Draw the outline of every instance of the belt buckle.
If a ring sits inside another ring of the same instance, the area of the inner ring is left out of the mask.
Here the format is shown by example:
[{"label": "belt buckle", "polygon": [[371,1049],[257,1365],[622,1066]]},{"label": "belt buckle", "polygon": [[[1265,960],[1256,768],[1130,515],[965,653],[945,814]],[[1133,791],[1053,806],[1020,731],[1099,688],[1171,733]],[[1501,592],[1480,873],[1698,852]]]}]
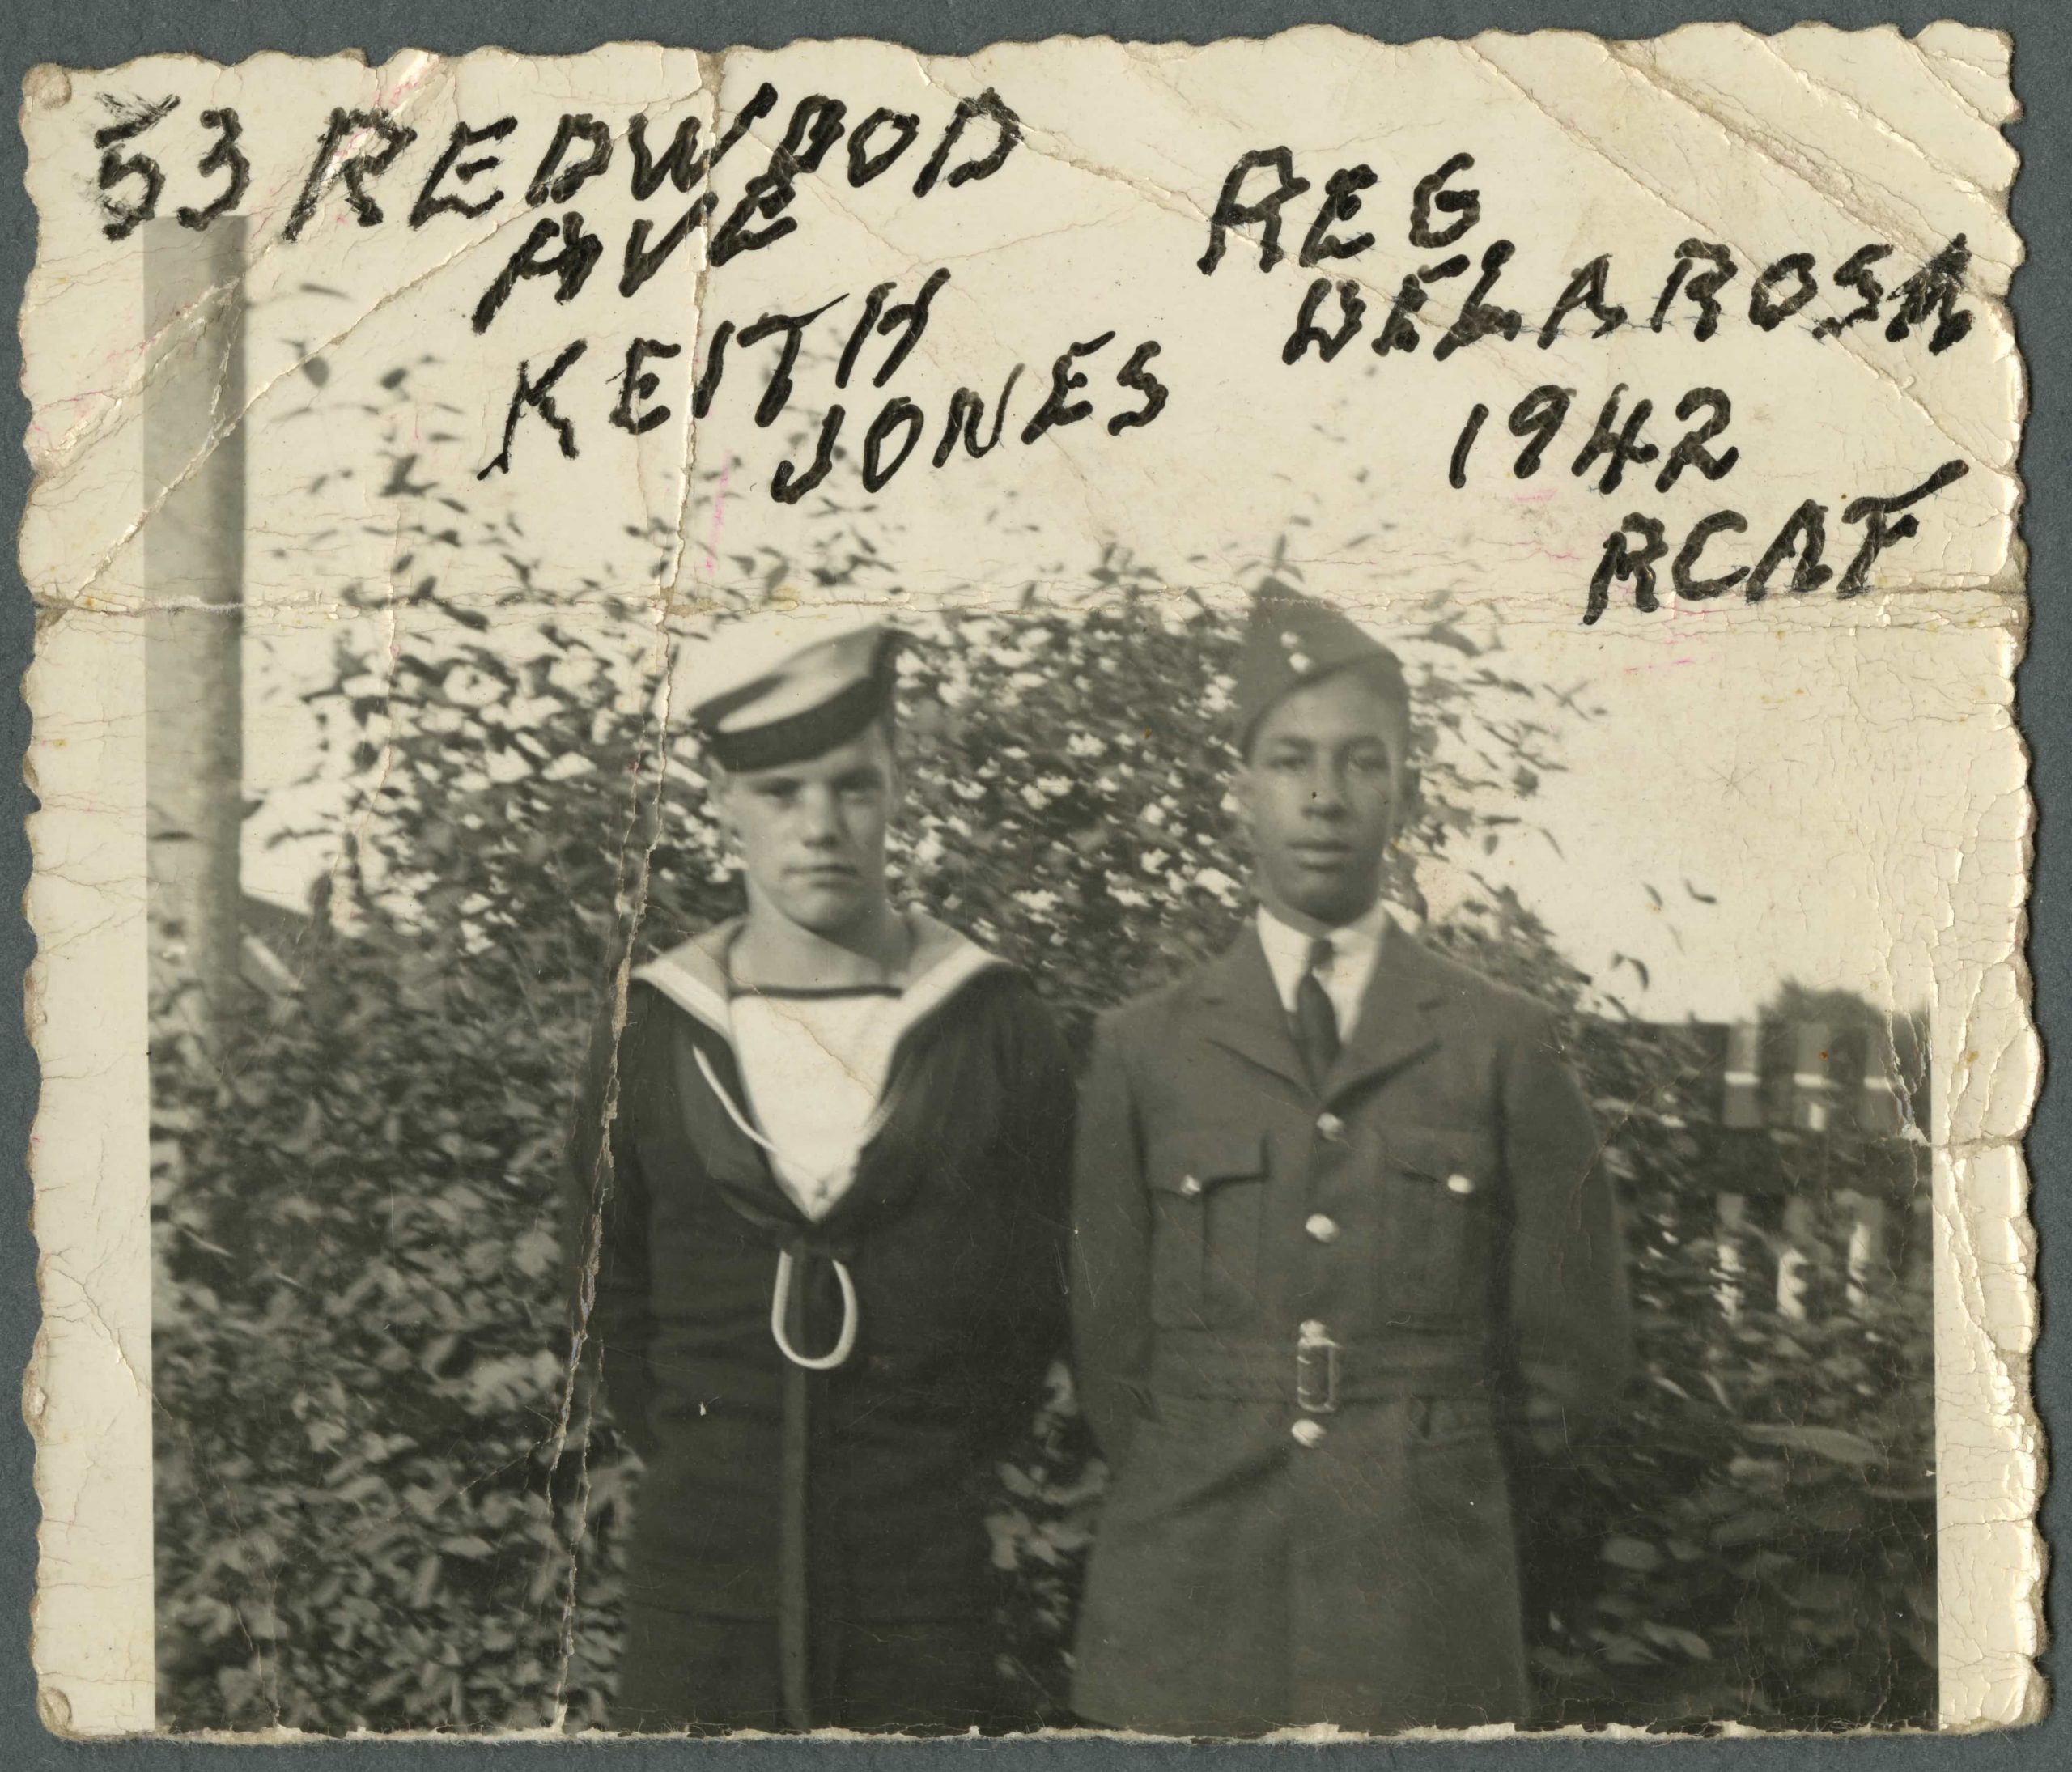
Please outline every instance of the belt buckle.
[{"label": "belt buckle", "polygon": [[1309,1321],[1301,1324],[1296,1346],[1296,1400],[1298,1409],[1311,1415],[1335,1413],[1338,1406],[1339,1344],[1331,1339],[1322,1322]]}]

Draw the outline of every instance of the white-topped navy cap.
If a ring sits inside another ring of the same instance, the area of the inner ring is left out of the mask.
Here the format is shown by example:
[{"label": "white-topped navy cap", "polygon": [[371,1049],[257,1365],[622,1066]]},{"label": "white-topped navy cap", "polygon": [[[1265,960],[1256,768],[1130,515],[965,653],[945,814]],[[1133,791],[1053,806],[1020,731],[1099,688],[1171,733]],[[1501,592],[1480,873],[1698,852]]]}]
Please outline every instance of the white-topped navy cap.
[{"label": "white-topped navy cap", "polygon": [[731,771],[758,770],[809,759],[850,740],[883,715],[894,697],[899,633],[882,618],[846,609],[821,610],[795,605],[781,610],[767,609],[720,623],[707,635],[683,644],[677,662],[673,682],[710,760]]}]

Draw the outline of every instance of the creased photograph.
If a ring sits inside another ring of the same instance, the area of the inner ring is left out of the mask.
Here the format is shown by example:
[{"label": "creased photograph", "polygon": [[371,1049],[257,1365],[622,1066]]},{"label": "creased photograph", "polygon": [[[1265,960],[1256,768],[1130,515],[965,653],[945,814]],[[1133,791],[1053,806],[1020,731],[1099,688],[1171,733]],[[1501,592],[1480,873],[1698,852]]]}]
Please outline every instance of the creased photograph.
[{"label": "creased photograph", "polygon": [[26,1381],[42,1516],[33,1646],[44,1721],[62,1736],[1105,1734],[1182,1739],[1986,1730],[2041,1716],[2041,1441],[2027,1375],[2036,1313],[2021,1145],[2040,1072],[2023,948],[2032,814],[2012,685],[2026,628],[2010,38],[1945,23],[1917,32],[1695,26],[1641,42],[1553,32],[1391,45],[1322,27],[1195,45],[1062,38],[947,58],[862,38],[737,51],[617,42],[561,58],[500,51],[35,68],[21,96],[38,254],[20,315],[33,486],[19,549],[39,619],[30,674],[36,1214],[44,1326]]}]

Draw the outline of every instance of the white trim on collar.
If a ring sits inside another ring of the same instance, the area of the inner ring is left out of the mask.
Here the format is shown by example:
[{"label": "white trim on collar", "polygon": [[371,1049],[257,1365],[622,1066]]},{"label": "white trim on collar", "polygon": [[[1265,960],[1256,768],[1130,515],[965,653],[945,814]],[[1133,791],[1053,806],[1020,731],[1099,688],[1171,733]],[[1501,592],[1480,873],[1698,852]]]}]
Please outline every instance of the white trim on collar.
[{"label": "white trim on collar", "polygon": [[632,979],[651,984],[675,1005],[724,1036],[730,1037],[731,1021],[726,996],[686,963],[690,952],[699,951],[694,941],[654,958],[633,971]]},{"label": "white trim on collar", "polygon": [[[909,912],[916,937],[915,955],[925,958],[924,968],[905,986],[899,998],[894,1034],[895,1042],[929,1016],[974,976],[1008,962],[963,934],[924,913]],[[653,986],[671,1001],[732,1043],[732,1020],[725,978],[712,943],[716,929],[673,949],[636,968],[632,977]],[[721,925],[729,939],[734,924]]]}]

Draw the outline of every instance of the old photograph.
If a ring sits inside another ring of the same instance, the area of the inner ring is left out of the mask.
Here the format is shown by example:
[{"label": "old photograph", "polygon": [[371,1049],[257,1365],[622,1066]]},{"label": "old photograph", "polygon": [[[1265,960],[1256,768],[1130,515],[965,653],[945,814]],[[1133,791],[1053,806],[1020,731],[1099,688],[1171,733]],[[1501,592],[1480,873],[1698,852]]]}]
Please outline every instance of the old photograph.
[{"label": "old photograph", "polygon": [[37,1222],[46,1325],[30,1379],[45,1519],[35,1638],[45,1718],[59,1732],[1294,1736],[1980,1729],[2043,1710],[2023,1131],[2038,1070],[2020,944],[2031,814],[2011,686],[2023,621],[2007,38],[1947,24],[1918,33],[1708,26],[1614,45],[1566,33],[1391,45],[1321,28],[1195,48],[1064,39],[944,60],[864,40],[714,53],[664,47],[36,70],[22,105],[41,241],[22,322],[37,482],[20,546],[40,612],[34,710]]}]

